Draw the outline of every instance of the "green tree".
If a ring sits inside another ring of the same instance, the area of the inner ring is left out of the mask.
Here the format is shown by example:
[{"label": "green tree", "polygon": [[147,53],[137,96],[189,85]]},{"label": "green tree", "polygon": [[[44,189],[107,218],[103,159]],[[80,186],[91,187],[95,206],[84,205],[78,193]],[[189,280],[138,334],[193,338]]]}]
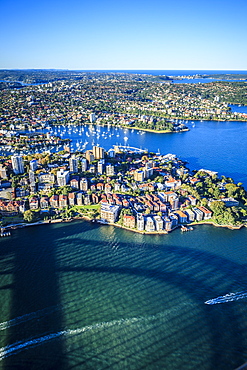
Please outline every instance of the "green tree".
[{"label": "green tree", "polygon": [[28,210],[24,212],[23,216],[24,220],[30,223],[35,221],[36,220],[36,216],[35,212],[32,211],[32,210]]},{"label": "green tree", "polygon": [[219,201],[213,201],[210,205],[211,210],[214,212],[214,216],[216,216],[224,213],[224,212],[226,208],[225,204],[223,203],[225,202]]}]

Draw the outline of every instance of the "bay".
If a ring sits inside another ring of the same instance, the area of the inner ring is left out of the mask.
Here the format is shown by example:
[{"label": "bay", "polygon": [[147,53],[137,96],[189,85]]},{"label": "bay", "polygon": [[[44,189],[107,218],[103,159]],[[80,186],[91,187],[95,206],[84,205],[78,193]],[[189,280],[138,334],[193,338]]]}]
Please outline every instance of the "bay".
[{"label": "bay", "polygon": [[111,127],[89,126],[75,126],[69,129],[59,126],[53,129],[53,133],[60,135],[64,138],[70,138],[72,141],[72,150],[77,150],[77,144],[85,145],[85,149],[92,149],[92,146],[98,144],[108,150],[117,144],[126,145],[132,147],[136,147],[164,154],[171,153],[188,162],[188,166],[191,170],[203,168],[219,172],[219,175],[223,175],[233,178],[235,182],[242,182],[247,188],[247,163],[245,159],[246,155],[247,131],[247,122],[211,121],[184,121],[191,131],[185,132],[160,134],[136,130]]}]

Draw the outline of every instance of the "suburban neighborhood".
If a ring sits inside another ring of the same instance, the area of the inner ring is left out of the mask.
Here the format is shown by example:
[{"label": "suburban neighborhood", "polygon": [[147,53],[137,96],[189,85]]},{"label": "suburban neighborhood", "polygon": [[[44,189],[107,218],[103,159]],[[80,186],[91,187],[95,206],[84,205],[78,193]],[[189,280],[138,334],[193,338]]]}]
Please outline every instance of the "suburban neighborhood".
[{"label": "suburban neighborhood", "polygon": [[182,227],[183,231],[191,230],[185,225],[211,221],[215,224],[237,226],[243,225],[245,217],[247,213],[245,208],[247,197],[245,190],[240,184],[234,184],[232,179],[223,176],[219,178],[216,172],[202,169],[198,171],[190,172],[185,163],[172,154],[164,155],[146,152],[137,148],[126,149],[117,146],[106,152],[103,147],[95,146],[83,153],[71,153],[65,150],[58,153],[40,153],[24,156],[15,154],[6,158],[2,158],[0,166],[1,189],[0,196],[0,210],[2,227],[15,223],[43,221],[50,222],[57,220],[70,220],[77,217],[85,217],[90,220],[104,224],[112,224],[139,232],[152,233],[167,233],[178,227]]}]

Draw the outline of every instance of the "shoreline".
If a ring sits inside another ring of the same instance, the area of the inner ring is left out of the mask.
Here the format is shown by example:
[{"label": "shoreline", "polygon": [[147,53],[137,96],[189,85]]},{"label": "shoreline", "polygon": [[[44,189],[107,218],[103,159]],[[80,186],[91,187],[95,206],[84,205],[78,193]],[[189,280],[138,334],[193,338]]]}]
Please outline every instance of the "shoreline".
[{"label": "shoreline", "polygon": [[25,222],[17,224],[13,224],[2,226],[3,231],[12,230],[33,226],[46,225],[60,223],[66,223],[75,221],[82,220],[90,222],[94,222],[99,225],[112,226],[120,228],[129,231],[145,235],[167,235],[173,231],[180,228],[184,226],[193,226],[208,225],[216,227],[226,228],[230,230],[239,230],[245,226],[247,229],[247,224],[242,224],[237,226],[231,225],[222,225],[216,224],[212,221],[200,221],[199,223],[195,222],[190,223],[182,225],[181,224],[177,225],[172,229],[168,231],[167,230],[153,231],[149,231],[133,229],[127,227],[116,223],[102,223],[98,221],[100,220],[95,219],[85,216],[74,217],[74,218],[67,219],[57,218],[59,219],[39,221],[32,223],[25,223]]},{"label": "shoreline", "polygon": [[232,230],[239,230],[243,227],[247,227],[247,225],[243,224],[239,225],[223,225],[217,224],[212,221],[209,221],[205,220],[197,223],[196,222],[192,222],[192,223],[186,225],[193,226],[206,225],[210,225],[212,226],[226,228]]}]

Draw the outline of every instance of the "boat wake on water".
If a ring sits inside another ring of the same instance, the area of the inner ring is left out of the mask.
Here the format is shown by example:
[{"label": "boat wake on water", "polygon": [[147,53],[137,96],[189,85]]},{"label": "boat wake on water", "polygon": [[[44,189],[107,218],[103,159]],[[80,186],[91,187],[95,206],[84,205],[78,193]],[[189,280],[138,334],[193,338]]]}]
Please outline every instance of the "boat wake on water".
[{"label": "boat wake on water", "polygon": [[231,293],[229,293],[225,295],[205,301],[204,303],[210,305],[218,304],[223,303],[225,303],[247,298],[247,292],[245,291],[241,292]]},{"label": "boat wake on water", "polygon": [[47,315],[51,314],[56,311],[60,309],[59,308],[58,306],[54,306],[50,307],[33,312],[20,316],[17,317],[13,319],[3,322],[0,323],[0,331],[5,330],[9,328],[23,323],[31,320],[40,318]]},{"label": "boat wake on water", "polygon": [[0,348],[0,361],[12,355],[15,355],[23,350],[25,350],[32,347],[33,348],[45,342],[53,340],[63,336],[77,335],[83,333],[93,330],[109,328],[118,325],[127,324],[131,324],[145,319],[143,318],[131,318],[128,319],[115,320],[108,322],[97,323],[93,325],[89,325],[82,328],[74,329],[70,329],[53,333],[48,334],[37,338],[30,338],[25,341],[19,341],[7,346]]},{"label": "boat wake on water", "polygon": [[[42,343],[57,339],[61,337],[66,337],[73,336],[88,332],[95,330],[100,330],[110,328],[116,326],[120,326],[124,325],[126,326],[142,322],[149,322],[157,320],[166,319],[175,312],[179,311],[179,307],[176,307],[153,315],[128,318],[123,318],[118,320],[114,320],[106,322],[95,323],[95,324],[85,326],[81,328],[64,330],[53,333],[47,334],[40,337],[32,337],[22,341],[18,341],[14,343],[1,348],[0,349],[0,361],[10,356],[15,355],[21,352],[21,351],[36,347],[42,344]],[[26,320],[28,315],[17,317],[17,318],[1,324],[7,328],[11,325],[15,325],[22,322]],[[38,313],[40,314],[40,310],[35,313],[31,313],[32,318],[37,317]],[[3,330],[4,328],[0,329]]]}]

